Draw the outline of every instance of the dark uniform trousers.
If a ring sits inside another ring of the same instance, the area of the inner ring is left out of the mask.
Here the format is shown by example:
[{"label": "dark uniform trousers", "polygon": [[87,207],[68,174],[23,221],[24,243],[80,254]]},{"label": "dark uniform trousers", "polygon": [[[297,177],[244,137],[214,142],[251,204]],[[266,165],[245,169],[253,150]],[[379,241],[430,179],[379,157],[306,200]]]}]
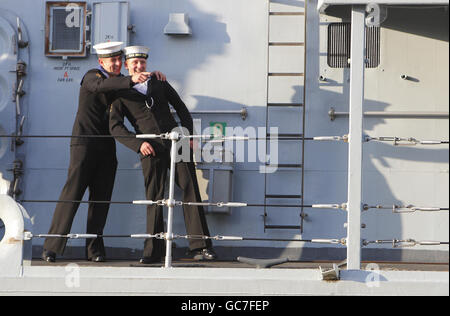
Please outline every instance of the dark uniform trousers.
[{"label": "dark uniform trousers", "polygon": [[[193,130],[193,120],[186,106],[177,93],[168,82],[161,82],[152,77],[146,95],[140,93],[132,88],[118,92],[116,100],[111,105],[109,126],[111,135],[118,136],[117,140],[138,154],[143,142],[148,141],[156,151],[156,157],[148,156],[141,159],[146,191],[146,199],[155,201],[164,199],[164,193],[167,171],[170,166],[170,150],[171,142],[166,140],[146,140],[134,138],[135,134],[131,133],[124,124],[125,116],[133,126],[136,134],[155,134],[169,132],[178,126],[170,111],[169,104],[175,109],[182,125],[192,134]],[[191,152],[190,162],[182,161],[176,164],[176,183],[184,191],[183,202],[199,202],[201,199]],[[184,206],[184,215],[186,230],[189,235],[195,235],[210,236],[203,208],[195,206]],[[147,234],[155,234],[165,232],[163,218],[163,207],[151,204],[147,209]],[[152,257],[157,260],[164,256],[164,241],[152,238],[145,241],[144,252],[144,257]],[[211,240],[189,240],[189,248],[193,250],[211,247]],[[130,136],[131,138],[119,137],[121,136]],[[186,147],[182,145],[181,150]]]},{"label": "dark uniform trousers", "polygon": [[[89,200],[96,201],[110,201],[113,189],[117,165],[117,161],[115,151],[115,146],[106,146],[106,148],[83,145],[72,145],[70,151],[70,163],[67,180],[59,199],[62,201],[66,200],[77,201],[81,200],[87,188],[89,188]],[[69,203],[59,202],[56,207],[49,233],[65,235],[70,233],[71,227],[80,203]],[[109,207],[108,203],[90,203],[88,210],[87,227],[86,232],[89,234],[95,234],[102,235],[106,221]],[[86,239],[86,254],[87,258],[91,258],[95,256],[105,256],[105,250],[102,237],[96,239]],[[47,238],[44,244],[44,250],[51,251],[56,253],[62,255],[66,246],[67,238]]]},{"label": "dark uniform trousers", "polygon": [[[146,157],[141,160],[144,175],[146,192],[146,199],[155,201],[164,199],[164,192],[167,175],[167,171],[170,167],[170,154],[159,152],[156,157]],[[195,202],[201,200],[194,164],[191,162],[182,162],[177,162],[175,176],[177,185],[183,190],[183,202]],[[203,207],[199,206],[187,206],[183,206],[186,229],[188,235],[193,235],[210,236]],[[154,234],[164,232],[163,209],[161,206],[153,205],[147,206],[147,234]],[[159,258],[164,256],[164,241],[159,239],[146,239],[144,247],[144,256]],[[212,246],[211,240],[198,240],[189,240],[189,246],[190,250],[208,248]]]}]

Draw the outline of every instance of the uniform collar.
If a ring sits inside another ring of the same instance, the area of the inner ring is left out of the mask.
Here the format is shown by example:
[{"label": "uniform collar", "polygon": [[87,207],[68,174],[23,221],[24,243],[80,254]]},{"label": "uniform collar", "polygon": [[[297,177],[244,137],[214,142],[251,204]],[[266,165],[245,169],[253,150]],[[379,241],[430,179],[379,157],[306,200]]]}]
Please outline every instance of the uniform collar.
[{"label": "uniform collar", "polygon": [[101,71],[106,78],[109,78],[110,77],[108,73],[106,71],[102,66],[98,66],[97,69]]},{"label": "uniform collar", "polygon": [[[106,78],[110,78],[110,76],[106,70],[101,66],[98,66],[97,69],[102,72],[105,76]],[[117,76],[119,77],[124,76],[121,73]]]}]

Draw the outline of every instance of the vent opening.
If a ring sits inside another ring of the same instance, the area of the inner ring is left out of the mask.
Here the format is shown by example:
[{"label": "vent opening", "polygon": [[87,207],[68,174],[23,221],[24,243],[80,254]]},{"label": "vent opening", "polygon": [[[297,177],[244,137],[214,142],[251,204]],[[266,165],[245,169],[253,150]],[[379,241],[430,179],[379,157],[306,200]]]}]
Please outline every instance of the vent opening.
[{"label": "vent opening", "polygon": [[82,57],[86,56],[85,30],[86,8],[86,3],[82,2],[73,3],[67,2],[47,2],[46,13],[46,25],[45,52],[47,56],[77,56]]},{"label": "vent opening", "polygon": [[[350,66],[349,62],[351,46],[351,23],[331,23],[328,27],[328,38],[327,61],[328,66],[332,68],[349,68]],[[366,27],[366,68],[375,68],[379,66],[380,62],[380,27]]]}]

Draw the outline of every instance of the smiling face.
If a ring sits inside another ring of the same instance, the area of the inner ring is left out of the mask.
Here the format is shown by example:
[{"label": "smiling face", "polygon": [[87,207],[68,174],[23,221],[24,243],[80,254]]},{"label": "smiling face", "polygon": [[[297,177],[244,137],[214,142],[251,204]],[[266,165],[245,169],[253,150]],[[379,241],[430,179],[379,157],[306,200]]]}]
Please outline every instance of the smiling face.
[{"label": "smiling face", "polygon": [[147,64],[147,60],[144,58],[131,58],[125,61],[125,68],[128,69],[129,73],[131,76],[137,73],[145,72],[146,70]]},{"label": "smiling face", "polygon": [[111,76],[115,76],[119,75],[121,70],[122,64],[122,56],[114,56],[116,57],[101,58],[99,59],[99,63],[103,68],[106,72],[108,72]]}]

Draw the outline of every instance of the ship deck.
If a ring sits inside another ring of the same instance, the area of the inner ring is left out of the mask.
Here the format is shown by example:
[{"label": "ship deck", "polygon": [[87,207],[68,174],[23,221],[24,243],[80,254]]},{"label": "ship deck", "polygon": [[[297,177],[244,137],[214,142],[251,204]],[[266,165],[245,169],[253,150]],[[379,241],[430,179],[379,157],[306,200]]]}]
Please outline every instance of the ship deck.
[{"label": "ship deck", "polygon": [[[379,262],[375,266],[363,261],[362,270],[347,270],[345,266],[340,267],[339,280],[327,278],[324,282],[322,272],[333,269],[333,262],[318,261],[312,262],[291,261],[265,269],[258,269],[254,266],[235,261],[196,262],[182,258],[175,258],[171,268],[162,268],[163,264],[142,265],[135,260],[112,260],[102,263],[94,263],[83,260],[61,258],[54,263],[48,263],[38,259],[24,262],[19,277],[0,278],[0,295],[132,295],[231,296],[329,295],[390,296],[407,295],[448,296],[449,286],[449,269],[447,264],[400,263]],[[171,307],[176,309],[181,307],[175,304]]]},{"label": "ship deck", "polygon": [[[57,267],[66,266],[69,264],[76,264],[81,267],[107,267],[111,268],[116,267],[133,267],[137,269],[142,268],[160,268],[164,266],[164,263],[146,264],[141,264],[136,260],[110,260],[100,263],[96,263],[80,259],[76,260],[72,259],[68,260],[58,260],[54,263],[48,263],[40,259],[33,259],[30,266],[44,266],[49,267],[53,266]],[[362,262],[362,270],[366,270],[367,266],[375,263],[381,271],[428,271],[449,272],[449,263],[410,263],[388,262]],[[220,260],[211,262],[187,260],[186,258],[172,261],[173,268],[215,268],[240,269],[256,268],[256,265],[252,265],[236,261],[222,261]],[[319,269],[320,266],[323,269],[332,269],[335,262],[325,261],[304,262],[302,261],[290,261],[288,262],[272,266],[270,269]],[[345,265],[341,268],[345,269]]]}]

